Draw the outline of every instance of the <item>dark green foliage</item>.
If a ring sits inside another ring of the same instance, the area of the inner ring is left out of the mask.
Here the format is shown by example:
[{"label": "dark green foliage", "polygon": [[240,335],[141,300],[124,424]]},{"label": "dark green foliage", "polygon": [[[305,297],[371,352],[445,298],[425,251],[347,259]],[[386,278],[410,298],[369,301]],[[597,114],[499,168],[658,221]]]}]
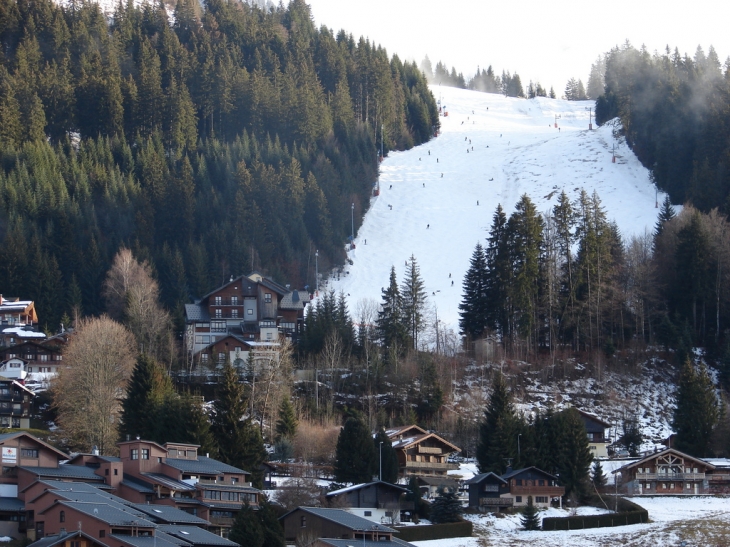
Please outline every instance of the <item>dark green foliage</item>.
[{"label": "dark green foliage", "polygon": [[377,469],[377,456],[373,442],[373,437],[360,416],[347,418],[345,425],[341,428],[336,447],[336,459],[334,467],[334,474],[336,482],[351,483],[361,483],[370,482]]},{"label": "dark green foliage", "polygon": [[541,525],[538,508],[534,505],[532,496],[528,496],[527,503],[522,512],[521,523],[524,529],[530,531],[539,530]]},{"label": "dark green foliage", "polygon": [[601,489],[607,484],[607,479],[602,467],[600,460],[596,459],[593,464],[591,471],[591,481],[595,490],[601,491]]},{"label": "dark green foliage", "polygon": [[575,493],[580,499],[586,495],[589,478],[589,469],[593,459],[589,449],[588,439],[584,423],[576,409],[571,408],[558,413],[553,417],[557,422],[558,432],[556,436],[557,443],[556,450],[557,459],[556,471],[561,483],[565,486],[565,497]]},{"label": "dark green foliage", "polygon": [[423,280],[420,274],[420,269],[414,256],[410,256],[404,280],[401,289],[403,312],[403,318],[408,330],[414,349],[418,349],[418,337],[424,326],[424,319],[425,307],[427,298]]},{"label": "dark green foliage", "polygon": [[258,514],[263,532],[264,539],[261,547],[285,547],[286,543],[282,525],[278,519],[274,506],[265,497],[261,504]]},{"label": "dark green foliage", "polygon": [[[163,410],[169,396],[174,394],[172,384],[168,375],[153,359],[145,354],[141,354],[137,359],[128,387],[126,396],[122,403],[122,421],[119,428],[121,440],[139,438],[147,440],[160,441],[157,437],[158,417]],[[167,439],[179,442],[185,442],[181,439]]]},{"label": "dark green foliage", "polygon": [[720,407],[712,380],[704,364],[694,366],[689,359],[683,365],[680,375],[676,396],[676,407],[672,423],[676,436],[675,448],[696,457],[707,457],[712,455],[710,450],[712,434],[720,419]]},{"label": "dark green foliage", "polygon": [[435,524],[455,522],[459,522],[463,513],[463,507],[455,492],[449,490],[445,490],[440,492],[431,505],[430,514],[430,520]]},{"label": "dark green foliage", "polygon": [[672,205],[670,200],[669,195],[666,195],[661,207],[657,220],[654,231],[654,237],[656,238],[660,236],[664,227],[664,224],[672,220],[676,215],[675,209]]},{"label": "dark green foliage", "polygon": [[408,488],[408,492],[406,494],[405,501],[414,503],[414,514],[422,516],[422,510],[425,505],[423,502],[421,493],[417,477],[412,475],[409,480],[407,488]]},{"label": "dark green foliage", "polygon": [[244,395],[244,385],[240,382],[236,371],[229,361],[226,361],[223,371],[223,377],[220,382],[216,396],[211,428],[218,445],[218,456],[223,462],[251,473],[254,485],[260,488],[263,478],[260,466],[266,459],[266,453],[260,431],[246,415],[247,411],[247,404]]},{"label": "dark green foliage", "polygon": [[624,418],[623,425],[623,434],[619,441],[625,447],[631,457],[638,457],[642,442],[643,442],[643,436],[638,421],[636,417]]},{"label": "dark green foliage", "polygon": [[350,316],[345,297],[343,293],[336,297],[334,291],[326,291],[309,311],[305,319],[305,331],[302,341],[302,349],[309,353],[320,353],[325,346],[328,339],[335,337],[341,342],[347,351],[354,345],[354,329],[352,320]]},{"label": "dark green foliage", "polygon": [[[108,20],[94,2],[62,7],[47,0],[30,3],[8,0],[2,4],[0,78],[0,146],[4,153],[0,177],[2,243],[25,249],[25,259],[0,270],[0,283],[10,293],[34,300],[43,325],[55,331],[64,312],[73,317],[71,302],[89,315],[101,312],[100,287],[109,262],[123,244],[157,268],[165,306],[180,319],[183,304],[208,292],[224,279],[256,269],[293,286],[313,285],[310,248],[319,248],[321,271],[343,260],[340,243],[350,231],[349,203],[367,204],[377,172],[375,140],[381,126],[386,150],[407,148],[430,139],[438,122],[436,104],[415,64],[388,57],[385,50],[366,40],[335,39],[330,30],[314,28],[304,3],[268,10],[246,4],[238,8],[223,2],[206,3],[197,15],[190,2],[179,2],[172,28],[159,5],[139,7],[122,2]],[[29,271],[31,266],[39,287],[26,287]]]},{"label": "dark green foliage", "polygon": [[492,386],[492,392],[485,414],[485,418],[480,427],[476,456],[480,473],[491,472],[503,475],[507,466],[507,458],[517,458],[517,451],[518,419],[503,375],[500,373],[495,375]]},{"label": "dark green foliage", "polygon": [[246,502],[236,515],[231,529],[229,535],[230,540],[242,546],[263,547],[264,543],[264,530],[259,518],[254,510]]},{"label": "dark green foliage", "polygon": [[377,475],[381,480],[390,483],[396,483],[398,476],[399,466],[396,452],[393,448],[390,440],[386,434],[384,429],[381,428],[374,438],[374,446],[378,458],[376,466],[376,472],[378,472],[380,467],[380,462],[382,462],[382,472]]},{"label": "dark green foliage", "polygon": [[293,440],[298,424],[293,407],[289,398],[284,396],[279,408],[279,417],[276,424],[276,440],[286,439]]},{"label": "dark green foliage", "polygon": [[464,289],[462,301],[459,305],[459,325],[461,334],[473,340],[482,334],[489,326],[487,314],[489,308],[488,295],[488,274],[486,258],[483,247],[477,243],[470,262],[470,266],[465,276],[463,285]]},{"label": "dark green foliage", "polygon": [[382,290],[382,301],[381,308],[378,312],[377,325],[378,334],[384,348],[388,349],[392,348],[396,351],[403,351],[403,348],[407,347],[407,326],[403,312],[403,299],[397,283],[395,268],[393,265],[390,274],[389,283],[388,287]]}]

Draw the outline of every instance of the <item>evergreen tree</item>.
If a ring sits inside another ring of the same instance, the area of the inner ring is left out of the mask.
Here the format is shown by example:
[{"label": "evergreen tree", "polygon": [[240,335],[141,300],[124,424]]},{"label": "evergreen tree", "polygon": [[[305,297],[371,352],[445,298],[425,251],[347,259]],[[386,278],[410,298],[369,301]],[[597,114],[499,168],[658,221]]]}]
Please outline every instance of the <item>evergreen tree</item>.
[{"label": "evergreen tree", "polygon": [[585,425],[578,411],[574,408],[570,408],[555,415],[554,418],[557,422],[558,431],[556,451],[557,455],[557,465],[556,470],[565,488],[565,497],[570,496],[573,492],[581,498],[586,495],[589,476],[589,469],[593,459],[589,447]]},{"label": "evergreen tree", "polygon": [[[126,397],[122,400],[122,417],[120,427],[120,435],[122,440],[138,438],[149,440],[158,441],[156,434],[160,411],[167,396],[174,393],[170,379],[162,368],[149,356],[141,353],[138,357],[128,385]],[[182,442],[182,439],[167,439]]]},{"label": "evergreen tree", "polygon": [[636,417],[628,417],[623,420],[623,434],[620,440],[628,452],[631,457],[638,457],[643,439],[639,423]]},{"label": "evergreen tree", "polygon": [[606,485],[607,480],[600,461],[601,460],[595,459],[591,471],[591,481],[595,490],[600,492],[602,488]]},{"label": "evergreen tree", "polygon": [[463,513],[463,508],[461,502],[454,491],[443,489],[439,493],[435,500],[432,502],[430,512],[430,520],[435,524],[455,522],[459,522]]},{"label": "evergreen tree", "polygon": [[377,466],[377,459],[372,436],[363,420],[359,417],[349,417],[341,429],[336,446],[336,459],[334,467],[334,474],[336,482],[357,484],[371,481]]},{"label": "evergreen tree", "polygon": [[696,457],[706,457],[711,455],[711,444],[712,434],[720,419],[720,410],[718,400],[712,380],[704,364],[694,366],[688,358],[684,364],[681,371],[676,394],[676,404],[672,424],[676,434],[675,446],[679,450]]},{"label": "evergreen tree", "polygon": [[276,511],[272,503],[265,498],[262,502],[258,515],[260,521],[263,534],[263,542],[261,547],[285,547],[286,543],[284,535],[284,531],[281,523],[278,519]]},{"label": "evergreen tree", "polygon": [[662,203],[654,231],[654,235],[655,241],[661,234],[665,224],[675,218],[676,214],[675,210],[668,195],[666,195]]},{"label": "evergreen tree", "polygon": [[487,266],[487,323],[488,327],[497,331],[505,338],[510,335],[508,316],[511,305],[508,290],[512,281],[512,275],[510,251],[507,229],[507,218],[500,204],[494,213],[488,239],[488,243],[485,255]]},{"label": "evergreen tree", "polygon": [[488,274],[486,258],[483,247],[477,243],[470,262],[470,266],[465,276],[463,285],[464,289],[462,301],[459,305],[459,324],[461,334],[475,340],[480,335],[489,327],[488,316],[489,303],[488,296]]},{"label": "evergreen tree", "polygon": [[405,501],[414,503],[414,511],[413,509],[415,515],[420,515],[422,510],[423,504],[422,496],[418,482],[418,478],[416,476],[412,475],[409,480],[407,488],[409,489],[406,495]]},{"label": "evergreen tree", "polygon": [[521,524],[525,530],[532,531],[539,530],[541,527],[541,520],[539,517],[539,513],[538,509],[533,502],[532,496],[528,496],[526,505],[522,512]]},{"label": "evergreen tree", "polygon": [[517,434],[518,419],[503,374],[495,374],[492,385],[492,392],[485,414],[485,418],[480,427],[476,456],[480,473],[493,472],[500,474],[505,472],[508,457],[514,459],[517,455]]},{"label": "evergreen tree", "polygon": [[284,397],[281,402],[279,409],[279,417],[276,426],[276,440],[286,439],[290,440],[294,438],[298,424],[293,407],[289,398],[288,397]]},{"label": "evergreen tree", "polygon": [[420,275],[420,269],[417,264],[415,257],[411,255],[401,290],[403,306],[403,315],[404,321],[408,326],[410,337],[413,344],[413,349],[418,349],[418,337],[423,327],[426,299],[427,299],[423,281]]},{"label": "evergreen tree", "polygon": [[237,513],[230,531],[228,539],[241,546],[259,547],[263,547],[265,538],[263,529],[260,520],[254,511],[246,501],[241,509]]},{"label": "evergreen tree", "polygon": [[374,438],[374,447],[378,457],[376,471],[380,471],[380,465],[382,462],[382,471],[378,475],[382,481],[395,484],[398,478],[399,466],[396,452],[391,442],[382,427]]},{"label": "evergreen tree", "polygon": [[396,279],[395,267],[391,267],[390,280],[388,288],[382,290],[382,301],[381,308],[378,313],[377,324],[377,328],[380,339],[385,349],[393,348],[397,351],[405,346],[406,332],[406,328],[402,310],[403,310],[403,300]]}]

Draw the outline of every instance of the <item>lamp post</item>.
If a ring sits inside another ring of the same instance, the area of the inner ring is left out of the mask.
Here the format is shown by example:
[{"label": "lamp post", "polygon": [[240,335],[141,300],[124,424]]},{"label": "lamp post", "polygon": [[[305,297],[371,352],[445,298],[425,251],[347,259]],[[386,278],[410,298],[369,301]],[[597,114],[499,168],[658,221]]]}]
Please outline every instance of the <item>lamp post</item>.
[{"label": "lamp post", "polygon": [[589,130],[592,130],[592,107],[586,107],[587,110],[589,110]]},{"label": "lamp post", "polygon": [[351,243],[354,244],[354,201],[351,205]]},{"label": "lamp post", "polygon": [[318,250],[316,250],[315,255],[315,297],[318,296],[318,280],[319,282],[318,275]]},{"label": "lamp post", "polygon": [[383,442],[381,441],[379,444],[379,481],[382,481],[382,446]]},{"label": "lamp post", "polygon": [[522,434],[521,433],[517,435],[518,447],[518,462],[521,461],[521,455],[520,442],[520,438]]}]

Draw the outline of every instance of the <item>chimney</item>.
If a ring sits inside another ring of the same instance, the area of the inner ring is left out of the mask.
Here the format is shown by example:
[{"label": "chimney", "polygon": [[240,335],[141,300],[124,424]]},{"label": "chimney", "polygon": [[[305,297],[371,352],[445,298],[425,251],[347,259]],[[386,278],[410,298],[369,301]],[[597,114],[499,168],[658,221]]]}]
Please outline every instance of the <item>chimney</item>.
[{"label": "chimney", "polygon": [[511,466],[507,466],[506,471],[507,472],[504,474],[508,474],[512,472],[513,470]]},{"label": "chimney", "polygon": [[94,455],[98,456],[99,454],[99,450],[97,445],[94,445],[92,449],[92,455]]},{"label": "chimney", "polygon": [[4,304],[3,303],[3,298],[1,293],[0,295],[0,305]]}]

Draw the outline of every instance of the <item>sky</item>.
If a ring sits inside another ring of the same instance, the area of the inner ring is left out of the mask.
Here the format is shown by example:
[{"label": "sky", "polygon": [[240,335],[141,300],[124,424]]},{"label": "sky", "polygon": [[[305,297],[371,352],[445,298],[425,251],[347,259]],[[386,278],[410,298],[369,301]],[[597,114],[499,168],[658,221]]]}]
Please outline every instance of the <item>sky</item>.
[{"label": "sky", "polygon": [[390,56],[397,53],[402,60],[415,60],[418,64],[427,54],[434,65],[441,59],[449,68],[453,66],[466,77],[473,75],[478,65],[484,68],[491,64],[499,75],[504,70],[518,73],[525,87],[530,80],[539,81],[546,89],[553,85],[559,97],[570,77],[580,78],[586,84],[591,65],[599,55],[628,40],[637,47],[644,44],[650,52],[663,50],[667,44],[693,56],[698,44],[706,51],[713,44],[722,62],[730,55],[730,33],[726,30],[730,15],[730,3],[725,0],[696,0],[690,3],[673,0],[616,0],[611,2],[589,3],[572,0],[532,0],[491,2],[483,0],[442,1],[428,0],[308,0],[317,27],[324,25],[335,30],[344,29],[358,38],[362,35],[386,48]]}]

